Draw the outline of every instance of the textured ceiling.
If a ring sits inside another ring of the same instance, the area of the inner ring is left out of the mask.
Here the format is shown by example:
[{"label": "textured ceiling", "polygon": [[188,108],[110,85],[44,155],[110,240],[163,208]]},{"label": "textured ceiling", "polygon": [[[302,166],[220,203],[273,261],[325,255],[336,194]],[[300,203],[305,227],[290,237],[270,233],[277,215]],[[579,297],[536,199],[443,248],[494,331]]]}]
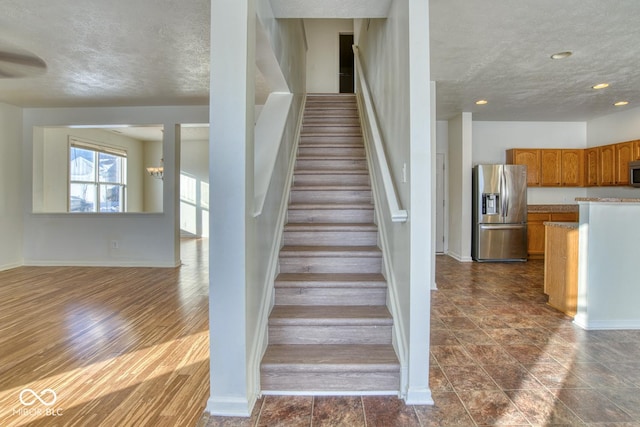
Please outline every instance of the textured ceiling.
[{"label": "textured ceiling", "polygon": [[[475,120],[508,120],[581,121],[619,111],[621,107],[613,107],[613,102],[624,99],[632,102],[627,108],[640,105],[640,0],[603,1],[599,0],[530,0],[514,2],[503,0],[430,0],[431,79],[437,81],[437,114],[439,119],[447,119],[462,111],[471,111]],[[562,60],[550,60],[550,54],[571,50],[574,55]],[[601,82],[611,83],[609,88],[597,91],[590,87]],[[477,99],[486,99],[489,103],[484,106],[474,105]]]},{"label": "textured ceiling", "polygon": [[[611,103],[624,98],[632,103],[627,108],[640,105],[640,0],[522,0],[516,3],[505,0],[430,0],[431,62],[431,79],[437,81],[437,117],[445,120],[463,111],[473,112],[474,120],[585,120],[620,110]],[[158,105],[204,105],[208,103],[210,1],[206,0],[109,0],[0,0],[0,45],[19,46],[44,59],[48,65],[46,73],[33,77],[0,80],[0,102],[28,107]],[[271,0],[276,16],[323,17],[384,16],[392,0]],[[561,61],[549,60],[551,53],[572,50],[573,56]],[[610,83],[610,88],[595,92],[589,87],[603,81]],[[259,92],[269,90],[265,79],[258,75]],[[473,103],[481,97],[490,102],[481,108]]]}]

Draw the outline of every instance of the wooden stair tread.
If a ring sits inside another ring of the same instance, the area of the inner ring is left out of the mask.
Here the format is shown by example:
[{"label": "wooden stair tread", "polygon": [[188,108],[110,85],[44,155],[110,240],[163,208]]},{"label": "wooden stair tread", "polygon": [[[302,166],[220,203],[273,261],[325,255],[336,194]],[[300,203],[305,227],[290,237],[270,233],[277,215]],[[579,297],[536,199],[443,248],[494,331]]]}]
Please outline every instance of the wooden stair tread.
[{"label": "wooden stair tread", "polygon": [[284,231],[347,231],[345,232],[354,231],[377,231],[377,226],[373,223],[287,223],[284,227]]},{"label": "wooden stair tread", "polygon": [[[373,273],[280,273],[276,278],[276,286],[284,287],[291,286],[316,286],[320,285],[335,286],[352,286],[355,284],[367,283],[379,287],[386,287],[386,280],[381,274]],[[290,283],[300,283],[303,285],[290,285]]]},{"label": "wooden stair tread", "polygon": [[282,344],[280,345],[270,345],[265,353],[262,363],[263,368],[322,372],[323,371],[347,371],[352,372],[359,369],[365,372],[373,370],[386,370],[395,371],[399,370],[399,363],[393,347],[389,345],[346,344],[322,345],[308,345]]},{"label": "wooden stair tread", "polygon": [[289,209],[352,209],[373,210],[374,206],[370,203],[293,203],[289,205]]},{"label": "wooden stair tread", "polygon": [[298,191],[370,191],[372,186],[366,185],[308,185],[294,185],[291,190]]},{"label": "wooden stair tread", "polygon": [[367,169],[324,169],[320,170],[308,169],[298,169],[294,171],[294,175],[337,175],[369,175]]},{"label": "wooden stair tread", "polygon": [[269,325],[303,325],[326,326],[353,325],[391,325],[393,321],[391,316],[386,306],[332,306],[328,305],[318,306],[301,306],[289,305],[287,306],[274,306],[269,318]]},{"label": "wooden stair tread", "polygon": [[333,256],[348,257],[381,257],[381,250],[376,246],[283,246],[280,253],[280,257],[309,257],[322,256],[329,257]]},{"label": "wooden stair tread", "polygon": [[324,154],[319,154],[315,155],[308,155],[298,156],[296,160],[365,160],[367,156],[344,155],[335,155],[335,156]]}]

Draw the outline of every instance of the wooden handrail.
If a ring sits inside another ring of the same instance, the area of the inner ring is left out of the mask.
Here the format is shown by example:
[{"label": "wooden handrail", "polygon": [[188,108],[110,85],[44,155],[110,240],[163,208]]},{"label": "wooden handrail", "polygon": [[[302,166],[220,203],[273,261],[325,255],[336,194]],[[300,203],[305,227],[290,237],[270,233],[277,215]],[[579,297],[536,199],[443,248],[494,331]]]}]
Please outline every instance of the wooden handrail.
[{"label": "wooden handrail", "polygon": [[408,218],[408,212],[400,208],[395,188],[386,157],[380,132],[379,127],[369,89],[360,59],[358,45],[353,45],[354,56],[356,63],[357,74],[359,79],[362,98],[364,105],[364,113],[366,116],[372,140],[372,147],[375,152],[375,156],[379,168],[384,189],[392,222],[406,222]]}]

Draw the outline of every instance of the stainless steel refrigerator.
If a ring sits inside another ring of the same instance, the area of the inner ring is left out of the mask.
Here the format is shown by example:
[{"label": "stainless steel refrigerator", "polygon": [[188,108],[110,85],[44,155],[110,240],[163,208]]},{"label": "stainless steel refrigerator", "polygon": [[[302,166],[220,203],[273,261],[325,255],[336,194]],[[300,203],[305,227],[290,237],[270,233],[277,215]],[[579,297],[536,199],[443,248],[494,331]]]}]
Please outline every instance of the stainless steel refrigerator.
[{"label": "stainless steel refrigerator", "polygon": [[472,218],[473,222],[472,237],[472,258],[477,261],[485,262],[492,261],[526,261],[527,257],[527,173],[526,166],[518,165],[478,165],[473,168],[473,177]]}]

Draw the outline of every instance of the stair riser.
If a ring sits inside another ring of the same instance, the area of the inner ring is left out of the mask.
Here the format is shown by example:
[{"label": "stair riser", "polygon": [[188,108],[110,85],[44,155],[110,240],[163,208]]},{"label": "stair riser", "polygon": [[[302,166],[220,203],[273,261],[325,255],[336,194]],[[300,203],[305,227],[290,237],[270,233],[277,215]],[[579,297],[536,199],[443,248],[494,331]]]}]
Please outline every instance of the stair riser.
[{"label": "stair riser", "polygon": [[302,135],[309,134],[327,134],[350,135],[361,135],[361,128],[358,126],[345,126],[335,125],[337,126],[329,125],[324,126],[320,125],[304,125],[302,128]]},{"label": "stair riser", "polygon": [[284,245],[299,246],[334,246],[344,245],[346,241],[350,246],[373,246],[377,245],[377,231],[352,232],[336,231],[286,231],[284,234]]},{"label": "stair riser", "polygon": [[269,342],[272,344],[376,344],[391,344],[391,326],[374,325],[340,326],[322,326],[304,325],[300,326],[290,325],[269,326]]},{"label": "stair riser", "polygon": [[311,256],[309,257],[280,257],[280,273],[381,273],[381,258],[377,256],[375,257],[342,257],[338,258],[334,257]]},{"label": "stair riser", "polygon": [[340,147],[332,146],[324,147],[320,146],[316,147],[311,146],[301,146],[298,150],[298,156],[317,156],[338,157],[360,157],[365,158],[366,154],[363,146],[359,146],[351,147],[353,146]]},{"label": "stair riser", "polygon": [[311,392],[315,391],[352,392],[370,392],[399,390],[399,368],[394,372],[352,372],[348,373],[340,372],[331,373],[323,372],[284,372],[280,371],[272,372],[268,369],[263,368],[261,378],[261,387],[263,392],[294,391]]},{"label": "stair riser", "polygon": [[335,118],[358,119],[359,121],[359,116],[356,108],[344,108],[340,109],[336,108],[337,109],[315,109],[305,112],[303,120],[317,120],[323,118]]},{"label": "stair riser", "polygon": [[311,125],[325,126],[330,125],[338,125],[359,126],[360,124],[359,118],[357,116],[353,117],[345,117],[341,115],[329,116],[323,116],[317,117],[304,115],[303,124],[304,126]]},{"label": "stair riser", "polygon": [[374,219],[374,214],[373,209],[290,209],[288,212],[288,221],[292,223],[371,223]]},{"label": "stair riser", "polygon": [[305,185],[370,185],[369,177],[365,174],[339,174],[298,174],[294,175],[294,185],[300,186]]},{"label": "stair riser", "polygon": [[371,201],[371,191],[367,190],[360,191],[356,190],[343,191],[339,190],[296,190],[294,186],[291,192],[291,203],[365,203]]},{"label": "stair riser", "polygon": [[385,305],[386,301],[386,288],[375,288],[363,289],[355,287],[353,288],[275,288],[275,305],[312,305],[316,306],[321,305],[343,305],[347,306],[360,305],[366,306],[371,305]]},{"label": "stair riser", "polygon": [[345,98],[335,97],[317,98],[313,98],[307,97],[305,104],[305,111],[316,108],[345,108],[350,107],[357,108],[357,101],[355,97]]},{"label": "stair riser", "polygon": [[354,135],[349,136],[341,135],[324,135],[320,136],[316,135],[301,135],[300,142],[300,147],[317,144],[363,144],[363,140],[362,136]]},{"label": "stair riser", "polygon": [[366,159],[346,159],[342,160],[336,159],[298,159],[296,162],[296,169],[299,170],[366,170],[367,166]]}]

